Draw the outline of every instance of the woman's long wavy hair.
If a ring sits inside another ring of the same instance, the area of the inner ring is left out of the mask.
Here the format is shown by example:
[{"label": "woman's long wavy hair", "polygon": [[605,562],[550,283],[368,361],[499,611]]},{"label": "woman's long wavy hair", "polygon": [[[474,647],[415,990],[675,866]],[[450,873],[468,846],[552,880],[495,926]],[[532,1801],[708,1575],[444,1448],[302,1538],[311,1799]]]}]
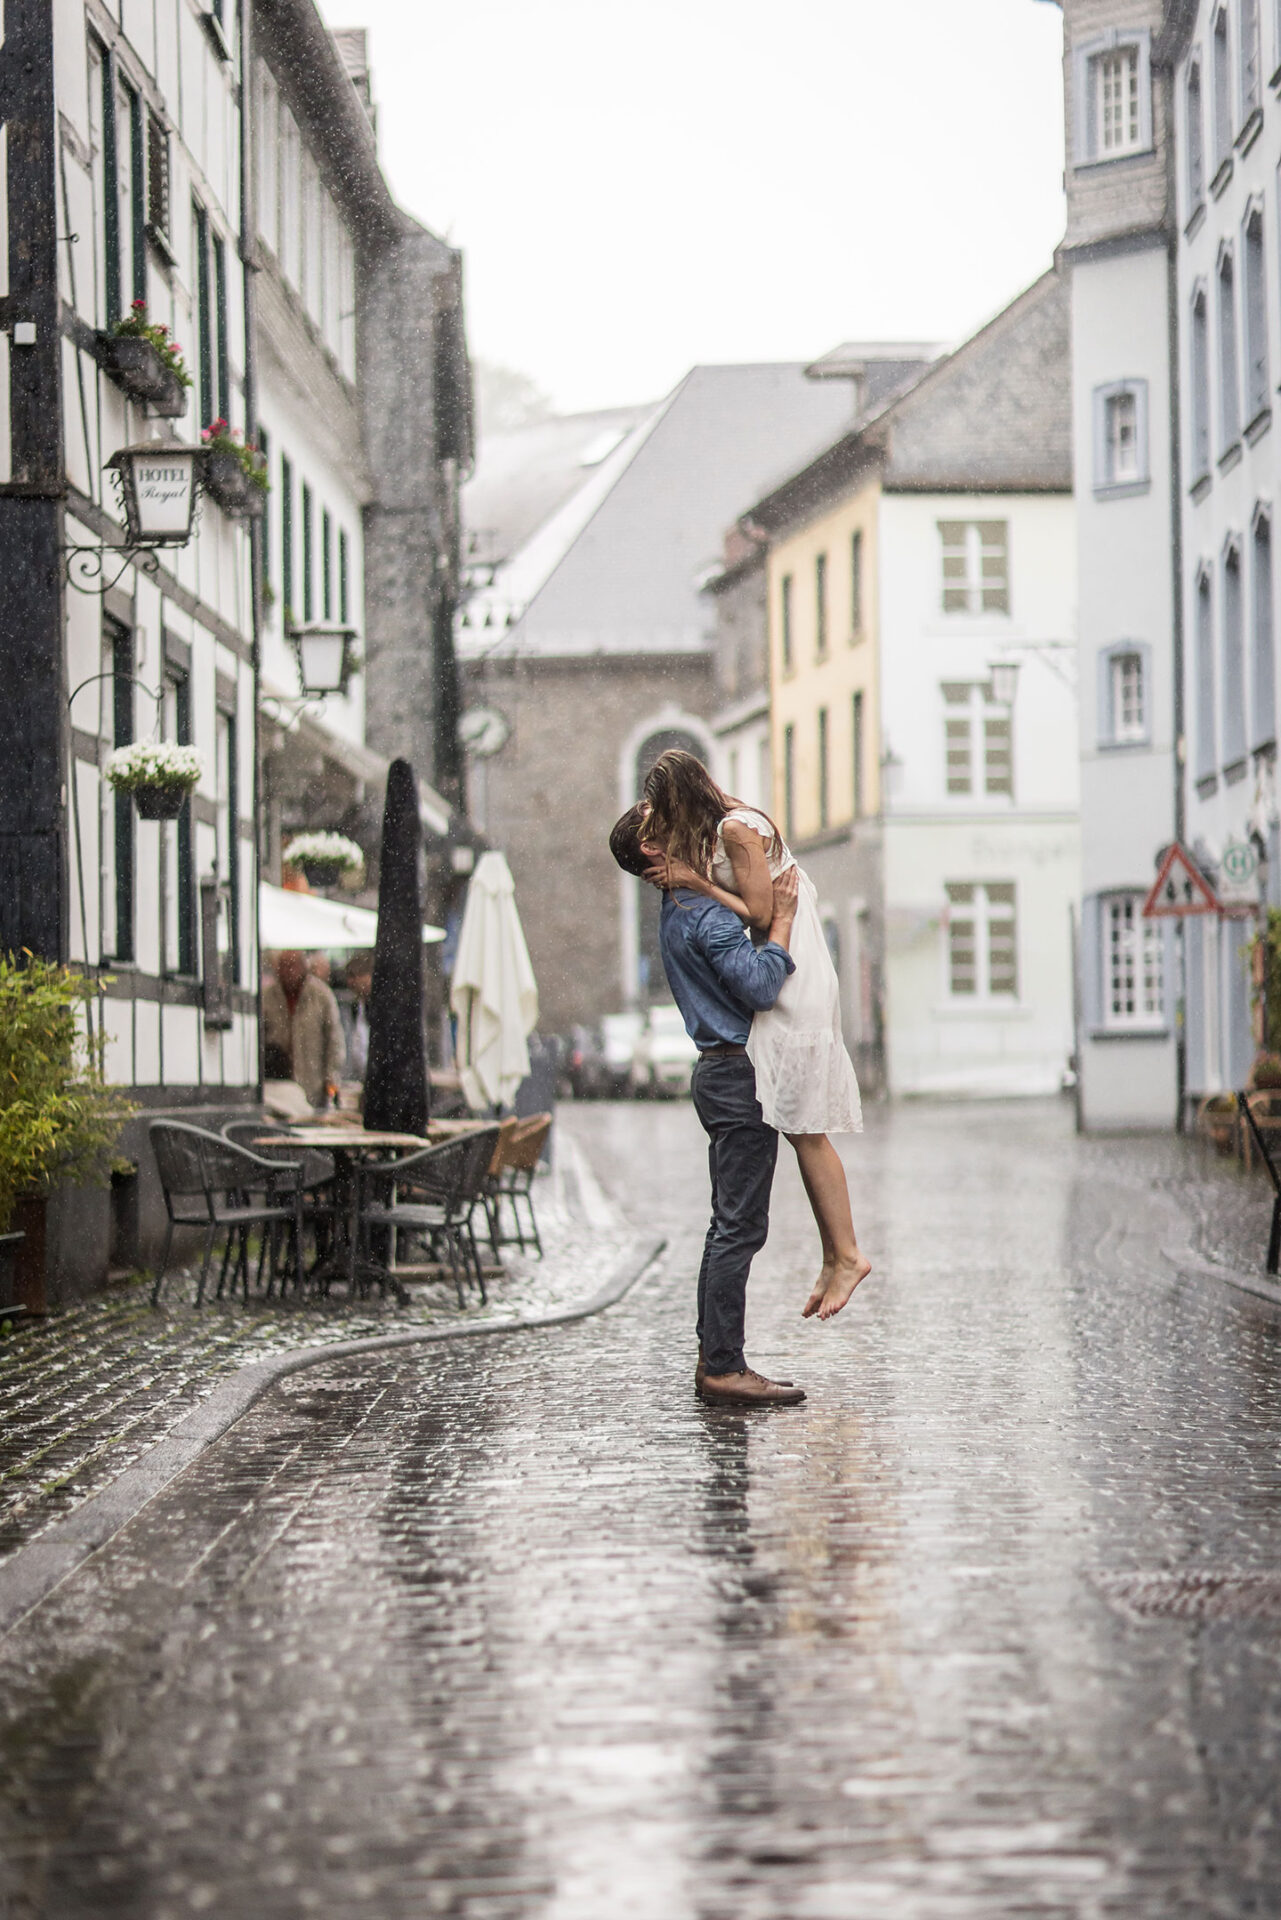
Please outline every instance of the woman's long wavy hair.
[{"label": "woman's long wavy hair", "polygon": [[[681,859],[697,872],[710,877],[718,827],[728,811],[745,804],[723,792],[698,757],[682,749],[668,749],[659,756],[644,782],[643,800],[648,812],[644,837],[662,846],[668,858]],[[768,856],[778,856],[784,845],[774,821],[768,820],[773,836],[767,846]]]}]

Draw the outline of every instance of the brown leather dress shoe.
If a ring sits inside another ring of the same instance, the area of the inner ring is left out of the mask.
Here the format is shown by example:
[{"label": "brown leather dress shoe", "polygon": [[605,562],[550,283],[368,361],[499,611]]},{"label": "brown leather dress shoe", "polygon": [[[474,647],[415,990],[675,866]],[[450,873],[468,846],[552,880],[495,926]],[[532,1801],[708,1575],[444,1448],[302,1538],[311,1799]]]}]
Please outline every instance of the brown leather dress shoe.
[{"label": "brown leather dress shoe", "polygon": [[705,1404],[747,1407],[765,1407],[797,1404],[804,1401],[806,1396],[803,1390],[794,1386],[772,1381],[749,1368],[740,1372],[722,1375],[704,1374],[698,1393]]},{"label": "brown leather dress shoe", "polygon": [[[706,1375],[706,1364],[702,1346],[700,1342],[698,1352],[695,1374],[695,1389],[696,1395],[701,1395],[703,1382]],[[772,1382],[772,1384],[784,1387],[791,1387],[794,1383],[790,1381],[784,1381]]]}]

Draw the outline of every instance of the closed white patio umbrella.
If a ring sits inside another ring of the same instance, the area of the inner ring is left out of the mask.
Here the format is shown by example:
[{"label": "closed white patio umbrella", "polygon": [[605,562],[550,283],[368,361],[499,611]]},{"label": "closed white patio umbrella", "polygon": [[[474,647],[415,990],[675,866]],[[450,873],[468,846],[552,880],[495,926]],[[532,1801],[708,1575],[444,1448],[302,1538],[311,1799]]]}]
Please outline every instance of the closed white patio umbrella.
[{"label": "closed white patio umbrella", "polygon": [[530,1069],[527,1037],[538,1021],[538,992],[514,896],[514,882],[504,854],[490,851],[481,856],[471,879],[459,937],[451,988],[451,1006],[457,1021],[457,1059],[464,1095],[473,1109],[508,1105]]}]

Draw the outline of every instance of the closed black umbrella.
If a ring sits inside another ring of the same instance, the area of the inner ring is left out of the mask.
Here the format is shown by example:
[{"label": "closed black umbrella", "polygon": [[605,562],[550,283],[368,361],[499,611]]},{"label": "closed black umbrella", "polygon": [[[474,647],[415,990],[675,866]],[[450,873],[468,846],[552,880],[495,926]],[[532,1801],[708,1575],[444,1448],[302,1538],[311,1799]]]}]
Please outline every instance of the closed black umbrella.
[{"label": "closed black umbrella", "polygon": [[429,1101],[423,1030],[423,950],[419,882],[421,831],[417,784],[409,762],[397,758],[389,768],[382,833],[377,936],[368,1011],[369,1041],[363,1112],[366,1128],[424,1135],[428,1121]]}]

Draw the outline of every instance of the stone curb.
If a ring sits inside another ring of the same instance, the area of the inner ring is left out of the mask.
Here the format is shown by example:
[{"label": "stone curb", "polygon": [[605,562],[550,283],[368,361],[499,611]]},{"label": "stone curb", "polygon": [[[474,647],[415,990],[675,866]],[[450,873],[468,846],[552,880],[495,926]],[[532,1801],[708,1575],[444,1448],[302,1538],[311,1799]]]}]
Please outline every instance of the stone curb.
[{"label": "stone curb", "polygon": [[218,1384],[213,1392],[111,1484],[0,1565],[0,1638],[5,1635],[245,1414],[254,1401],[286,1376],[325,1362],[429,1342],[512,1333],[575,1322],[592,1316],[619,1302],[665,1249],[664,1237],[638,1237],[607,1284],[585,1302],[566,1308],[510,1320],[409,1330],[400,1333],[299,1348],[244,1365]]},{"label": "stone curb", "polygon": [[1281,1285],[1265,1277],[1245,1273],[1235,1269],[1213,1264],[1198,1255],[1175,1248],[1161,1248],[1162,1258],[1180,1273],[1196,1277],[1213,1279],[1281,1308]]}]

